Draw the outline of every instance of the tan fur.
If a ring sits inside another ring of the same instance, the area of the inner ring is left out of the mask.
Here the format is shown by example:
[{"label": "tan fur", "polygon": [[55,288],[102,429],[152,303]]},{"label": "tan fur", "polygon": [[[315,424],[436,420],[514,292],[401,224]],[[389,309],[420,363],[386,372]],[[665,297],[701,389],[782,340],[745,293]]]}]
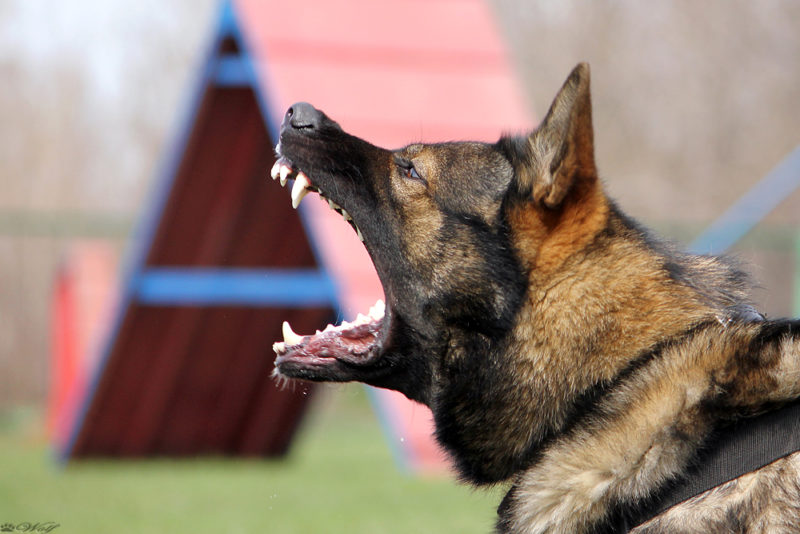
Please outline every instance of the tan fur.
[{"label": "tan fur", "polygon": [[[590,123],[569,126],[567,154],[559,169],[574,180],[568,191],[554,196],[543,191],[556,182],[539,177],[532,195],[545,200],[516,206],[508,216],[522,262],[529,268],[529,294],[513,333],[515,352],[519,353],[518,380],[529,385],[529,396],[519,402],[540,403],[537,392],[547,390],[555,414],[575,393],[618,376],[634,357],[700,323],[718,320],[718,327],[708,329],[685,345],[670,349],[634,383],[616,391],[604,401],[604,409],[620,414],[600,427],[591,424],[555,441],[536,465],[516,477],[508,529],[515,533],[580,532],[589,525],[603,522],[613,502],[631,502],[648,497],[655,486],[682,473],[710,424],[698,419],[703,401],[714,397],[717,383],[744,382],[748,388],[732,392],[732,409],[755,414],[767,403],[791,400],[800,396],[800,366],[796,341],[787,339],[776,352],[777,363],[773,369],[757,369],[748,377],[732,376],[740,370],[730,363],[759,331],[756,325],[726,324],[720,309],[709,305],[696,289],[676,283],[665,271],[662,261],[642,241],[615,239],[593,249],[589,246],[609,224],[609,206],[591,163],[575,154],[591,150]],[[535,152],[549,166],[555,150],[540,138],[551,134],[549,122],[565,120],[564,95],[560,94],[543,126],[531,136]],[[661,523],[653,522],[646,532],[657,532],[684,516],[674,511]],[[587,92],[585,98],[567,81],[568,98],[582,102],[588,98],[588,80],[579,86]],[[585,102],[572,118],[579,123],[590,106]],[[504,439],[524,443],[510,428]],[[737,486],[743,488],[749,483],[743,479]],[[563,199],[554,207],[552,198]]]},{"label": "tan fur", "polygon": [[576,185],[571,198],[565,202],[563,209],[556,211],[545,208],[535,208],[531,205],[522,206],[513,210],[509,217],[516,239],[515,244],[522,260],[536,277],[546,276],[562,266],[565,260],[586,246],[606,226],[608,215],[608,206],[607,199],[596,181],[585,181]]},{"label": "tan fur", "polygon": [[[593,254],[577,256],[605,225],[608,207],[595,188],[587,202],[579,201],[565,207],[563,223],[556,224],[548,235],[537,222],[550,215],[530,206],[511,222],[520,238],[516,244],[519,251],[532,251],[527,263],[531,265],[529,299],[520,314],[514,337],[519,340],[520,354],[532,360],[530,381],[561,379],[564,386],[574,381],[573,389],[613,377],[628,363],[631,354],[642,352],[661,340],[684,330],[701,320],[714,318],[715,311],[703,305],[691,291],[670,281],[656,260],[635,244],[615,241]],[[592,355],[586,361],[574,361],[574,354]],[[586,350],[587,337],[593,342],[592,350]],[[575,373],[575,365],[581,365],[582,374]],[[653,321],[653,315],[658,315],[660,321]]]},{"label": "tan fur", "polygon": [[[543,461],[517,478],[516,483],[520,490],[516,496],[514,532],[527,533],[560,532],[581,532],[581,525],[602,520],[610,501],[647,498],[655,482],[668,479],[682,472],[694,451],[692,442],[686,443],[686,435],[698,434],[698,439],[709,428],[696,418],[702,401],[714,396],[716,383],[734,378],[726,375],[727,362],[758,333],[758,324],[738,324],[727,327],[720,324],[715,328],[705,331],[690,342],[670,349],[633,386],[617,390],[604,402],[604,409],[620,415],[602,427],[591,426],[560,440],[547,451]],[[748,380],[751,389],[732,399],[733,407],[745,412],[758,411],[767,403],[792,400],[800,394],[800,386],[796,380],[789,380],[791,387],[771,388],[777,377],[784,383],[788,377],[799,376],[797,342],[784,341],[784,355],[774,368]],[[655,522],[641,532],[667,532],[666,525],[701,514],[705,501],[713,501],[714,491],[707,496],[679,505],[661,523]],[[772,467],[731,484],[745,498],[749,486],[762,478],[769,478]],[[800,455],[782,468],[800,476]],[[785,514],[779,512],[788,505],[777,501],[774,508],[780,522],[785,522]],[[679,510],[685,505],[687,509],[685,514]]]}]

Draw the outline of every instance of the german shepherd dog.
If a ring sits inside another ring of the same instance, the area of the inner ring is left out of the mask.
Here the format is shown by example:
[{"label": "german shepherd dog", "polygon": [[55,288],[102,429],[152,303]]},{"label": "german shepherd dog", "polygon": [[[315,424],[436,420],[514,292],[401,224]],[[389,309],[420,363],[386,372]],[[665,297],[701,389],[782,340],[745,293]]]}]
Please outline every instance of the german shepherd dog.
[{"label": "german shepherd dog", "polygon": [[[651,236],[605,195],[595,165],[588,64],[580,64],[570,74],[539,127],[527,135],[503,137],[494,144],[475,142],[412,144],[396,151],[380,148],[349,134],[325,114],[304,102],[290,107],[283,121],[272,178],[295,179],[291,194],[295,207],[309,190],[319,193],[355,227],[374,263],[386,296],[368,314],[313,335],[297,335],[284,323],[284,341],[275,344],[276,376],[315,381],[356,381],[396,390],[432,409],[438,442],[448,451],[461,478],[476,485],[507,483],[510,489],[498,510],[498,533],[585,533],[612,530],[615,514],[636,509],[683,473],[717,429],[733,421],[773,409],[800,397],[800,343],[797,322],[764,320],[748,303],[749,278],[729,259],[683,253]],[[800,532],[800,454],[792,454],[683,502],[633,528],[636,533]]]}]

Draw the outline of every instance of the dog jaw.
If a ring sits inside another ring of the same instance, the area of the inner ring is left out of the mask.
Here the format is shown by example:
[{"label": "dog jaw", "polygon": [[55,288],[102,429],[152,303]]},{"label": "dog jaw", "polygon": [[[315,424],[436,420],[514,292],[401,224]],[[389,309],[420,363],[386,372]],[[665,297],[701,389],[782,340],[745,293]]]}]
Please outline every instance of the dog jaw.
[{"label": "dog jaw", "polygon": [[284,322],[282,328],[284,341],[273,343],[273,350],[277,356],[275,362],[275,375],[290,378],[297,378],[309,380],[346,381],[355,379],[347,368],[357,367],[369,364],[375,354],[379,352],[381,334],[386,307],[381,299],[370,309],[368,317],[360,313],[353,322],[344,321],[338,326],[328,324],[326,328],[311,335],[300,335],[295,333],[288,322]]}]

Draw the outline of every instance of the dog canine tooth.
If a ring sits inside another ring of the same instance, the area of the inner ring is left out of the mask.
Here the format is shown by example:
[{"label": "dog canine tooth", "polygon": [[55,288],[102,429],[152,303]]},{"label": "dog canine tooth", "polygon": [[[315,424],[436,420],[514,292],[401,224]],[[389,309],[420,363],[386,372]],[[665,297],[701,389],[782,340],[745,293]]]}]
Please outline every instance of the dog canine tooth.
[{"label": "dog canine tooth", "polygon": [[348,222],[353,220],[352,218],[346,210],[342,209],[341,214],[343,216],[344,220]]},{"label": "dog canine tooth", "polygon": [[309,191],[308,187],[310,183],[307,177],[300,171],[296,179],[291,192],[292,206],[295,210],[299,206],[300,202]]},{"label": "dog canine tooth", "polygon": [[295,333],[292,329],[288,321],[284,321],[282,325],[282,333],[284,338],[284,342],[286,346],[293,346],[298,344],[302,342],[303,337]]},{"label": "dog canine tooth", "polygon": [[277,179],[279,175],[281,165],[279,161],[276,161],[271,170],[270,174],[273,180]]},{"label": "dog canine tooth", "polygon": [[359,239],[360,239],[363,243],[364,239],[363,235],[360,229],[356,225],[356,231]]}]

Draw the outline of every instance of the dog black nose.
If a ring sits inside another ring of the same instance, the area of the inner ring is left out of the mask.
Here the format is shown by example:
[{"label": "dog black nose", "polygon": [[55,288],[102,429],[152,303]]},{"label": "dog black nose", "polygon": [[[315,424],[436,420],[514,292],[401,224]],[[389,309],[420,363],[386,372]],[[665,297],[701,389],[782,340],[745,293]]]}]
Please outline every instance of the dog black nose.
[{"label": "dog black nose", "polygon": [[299,102],[291,106],[287,111],[284,120],[284,125],[289,125],[296,129],[319,129],[325,115],[310,104],[305,102]]}]

